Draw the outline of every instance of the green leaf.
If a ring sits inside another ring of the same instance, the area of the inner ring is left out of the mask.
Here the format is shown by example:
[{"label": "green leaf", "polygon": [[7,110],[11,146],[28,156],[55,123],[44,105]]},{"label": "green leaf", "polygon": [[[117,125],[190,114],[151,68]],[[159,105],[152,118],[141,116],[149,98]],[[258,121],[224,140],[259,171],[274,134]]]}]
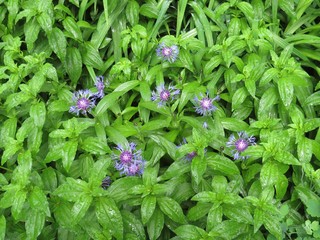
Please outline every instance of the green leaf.
[{"label": "green leaf", "polygon": [[100,55],[98,49],[95,48],[92,43],[88,42],[86,42],[81,45],[80,52],[82,57],[83,63],[87,65],[88,66],[93,67],[99,70],[101,70],[102,69],[104,65]]},{"label": "green leaf", "polygon": [[211,203],[198,202],[197,204],[189,209],[187,216],[188,220],[192,221],[196,221],[201,218],[208,214],[209,210],[212,205]]},{"label": "green leaf", "polygon": [[284,105],[284,106],[289,107],[293,99],[294,95],[294,88],[292,84],[292,83],[289,82],[282,78],[280,78],[278,82],[278,88],[280,97]]},{"label": "green leaf", "polygon": [[218,171],[222,173],[222,175],[230,176],[239,174],[239,170],[238,168],[233,161],[230,160],[230,159],[220,155],[210,155],[208,154],[207,160],[208,166],[214,170]]},{"label": "green leaf", "polygon": [[266,161],[262,166],[260,174],[260,179],[262,187],[268,187],[274,185],[277,181],[279,176],[278,165],[275,163],[271,161]]},{"label": "green leaf", "polygon": [[99,139],[95,137],[87,137],[81,144],[81,148],[86,151],[90,153],[95,154],[103,155],[107,153],[110,153],[111,151],[109,147],[106,142],[102,141]]},{"label": "green leaf", "polygon": [[221,118],[221,122],[224,128],[233,131],[238,132],[246,130],[248,128],[248,124],[245,122],[241,120],[233,118]]},{"label": "green leaf", "polygon": [[245,206],[238,205],[224,204],[223,207],[223,212],[229,219],[234,220],[240,223],[245,223],[252,224],[253,220],[253,219],[248,208]]},{"label": "green leaf", "polygon": [[67,16],[62,22],[63,26],[68,33],[70,33],[70,36],[74,38],[74,39],[79,41],[80,42],[84,41],[83,40],[82,38],[82,34],[80,30],[80,29],[75,21],[72,17]]},{"label": "green leaf", "polygon": [[142,200],[141,207],[141,215],[142,223],[144,224],[148,223],[149,220],[152,216],[155,210],[156,206],[156,197],[152,195],[148,195]]},{"label": "green leaf", "polygon": [[150,135],[149,137],[160,146],[162,146],[170,156],[171,157],[174,159],[175,159],[176,149],[176,145],[170,141],[169,141],[165,138],[161,136],[154,135]]},{"label": "green leaf", "polygon": [[96,108],[96,111],[97,115],[100,115],[105,113],[107,109],[115,103],[119,97],[123,95],[127,92],[139,85],[139,81],[137,80],[133,80],[124,83],[118,86],[114,91],[103,98],[99,103]]},{"label": "green leaf", "polygon": [[162,231],[164,224],[164,215],[160,210],[160,209],[156,207],[152,216],[147,224],[147,228],[148,236],[150,239],[151,240],[157,240],[159,237]]},{"label": "green leaf", "polygon": [[264,214],[264,225],[268,231],[278,239],[283,239],[282,233],[281,224],[279,221],[275,220],[276,219],[272,216],[268,214]]},{"label": "green leaf", "polygon": [[76,84],[78,81],[81,75],[82,71],[82,58],[80,52],[77,48],[73,47],[68,47],[66,53],[65,69],[69,76],[73,84]]},{"label": "green leaf", "polygon": [[77,141],[73,140],[66,142],[62,149],[62,161],[63,165],[67,172],[70,168],[75,157],[77,151],[78,143]]},{"label": "green leaf", "polygon": [[129,195],[128,192],[131,189],[135,186],[137,185],[141,185],[143,183],[142,182],[141,178],[135,177],[125,177],[123,178],[117,179],[116,181],[112,183],[112,184],[107,190],[110,196],[117,202],[126,200],[131,198],[132,196]]},{"label": "green leaf", "polygon": [[200,156],[197,156],[192,159],[191,168],[191,173],[197,185],[198,184],[201,182],[203,174],[205,173],[207,166],[207,161],[206,163],[205,158],[201,158]]},{"label": "green leaf", "polygon": [[74,204],[72,208],[71,213],[72,224],[74,225],[78,223],[85,215],[90,206],[93,199],[92,196],[87,195],[84,193],[80,195],[77,200]]},{"label": "green leaf", "polygon": [[301,165],[301,164],[298,159],[295,158],[290,152],[286,151],[277,151],[274,157],[276,161],[277,160],[279,162],[290,165]]},{"label": "green leaf", "polygon": [[134,0],[130,0],[127,5],[126,8],[126,17],[128,21],[131,25],[132,26],[136,26],[134,25],[138,24],[139,18],[139,9],[140,7],[138,3]]},{"label": "green leaf", "polygon": [[205,239],[205,238],[207,234],[204,230],[200,228],[193,225],[182,225],[175,229],[174,231],[179,237],[183,239],[194,240]]},{"label": "green leaf", "polygon": [[1,214],[0,219],[0,240],[5,240],[6,226],[6,219],[3,214],[2,216]]},{"label": "green leaf", "polygon": [[27,239],[37,239],[37,238],[40,234],[44,226],[45,222],[45,213],[34,210],[32,210],[28,213],[27,218],[25,224]]},{"label": "green leaf", "polygon": [[30,108],[30,116],[33,120],[36,127],[42,128],[45,122],[46,118],[46,110],[45,105],[42,101],[32,105]]},{"label": "green leaf", "polygon": [[264,216],[265,214],[263,210],[258,208],[257,207],[254,211],[254,232],[256,233],[263,224],[264,222]]},{"label": "green leaf", "polygon": [[24,28],[25,38],[27,45],[28,51],[29,51],[33,50],[34,46],[34,43],[38,38],[39,33],[41,28],[36,19],[37,18],[31,18],[33,19],[29,21],[24,24]]},{"label": "green leaf", "polygon": [[50,16],[47,12],[43,12],[37,16],[37,20],[43,30],[47,33],[48,33],[52,30],[53,20],[52,16]]},{"label": "green leaf", "polygon": [[104,198],[100,197],[96,203],[95,207],[96,209],[95,213],[99,222],[103,227],[103,228],[108,230],[111,231],[112,235],[116,237],[118,239],[123,239],[123,222],[121,214],[117,206],[113,200],[109,198],[105,197]]},{"label": "green leaf", "polygon": [[307,205],[307,210],[308,214],[309,214],[313,217],[320,217],[320,202],[316,200],[312,199],[308,199],[307,202],[306,207]]},{"label": "green leaf", "polygon": [[19,214],[20,214],[22,210],[27,196],[27,192],[24,190],[18,190],[20,191],[16,191],[14,198],[13,198],[11,211],[14,218],[17,219],[19,218]]},{"label": "green leaf", "polygon": [[170,118],[166,118],[166,120],[153,120],[148,122],[141,127],[141,131],[150,131],[160,129],[167,128],[170,124],[171,119]]},{"label": "green leaf", "polygon": [[53,168],[52,167],[48,167],[44,169],[41,174],[42,181],[44,185],[44,190],[51,192],[53,192],[57,187],[57,177],[55,172]]},{"label": "green leaf", "polygon": [[146,238],[143,225],[142,224],[138,218],[132,213],[128,211],[124,210],[122,211],[121,211],[123,222],[124,229],[124,233],[130,233],[135,235],[135,238],[133,239],[137,239],[141,240],[146,239]]},{"label": "green leaf", "polygon": [[52,30],[48,35],[49,44],[51,48],[61,61],[64,61],[66,56],[66,50],[67,42],[63,33],[60,29],[55,27]]},{"label": "green leaf", "polygon": [[169,217],[169,218],[178,223],[185,224],[186,222],[186,220],[181,207],[176,201],[171,198],[167,197],[158,197],[157,200],[159,206],[162,212]]},{"label": "green leaf", "polygon": [[50,211],[49,206],[46,195],[44,193],[39,187],[35,186],[32,190],[28,199],[30,204],[30,206],[33,210],[44,213],[48,216],[50,216]]},{"label": "green leaf", "polygon": [[88,191],[88,185],[85,181],[78,179],[70,178],[70,177],[66,179],[66,182],[59,186],[52,194],[60,197],[68,201],[76,202],[79,198],[80,195]]},{"label": "green leaf", "polygon": [[302,163],[306,163],[311,161],[312,155],[312,143],[310,139],[303,137],[299,140],[297,148],[298,158]]}]

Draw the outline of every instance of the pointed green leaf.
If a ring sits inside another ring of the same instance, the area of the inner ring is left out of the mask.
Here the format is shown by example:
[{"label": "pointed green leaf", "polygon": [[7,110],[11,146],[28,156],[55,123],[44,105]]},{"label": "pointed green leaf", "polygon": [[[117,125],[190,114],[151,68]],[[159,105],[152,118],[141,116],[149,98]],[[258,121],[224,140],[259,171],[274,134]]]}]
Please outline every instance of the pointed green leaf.
[{"label": "pointed green leaf", "polygon": [[167,197],[161,197],[156,199],[160,208],[163,213],[169,217],[169,218],[178,223],[185,224],[186,222],[186,220],[181,207],[176,201],[171,198]]},{"label": "pointed green leaf", "polygon": [[26,229],[27,239],[37,239],[37,238],[40,234],[44,226],[45,222],[45,213],[34,210],[31,210],[27,216],[27,218],[25,224]]},{"label": "pointed green leaf", "polygon": [[148,195],[142,200],[141,207],[141,215],[142,223],[145,224],[147,223],[153,214],[156,207],[156,197],[152,195]]},{"label": "pointed green leaf", "polygon": [[72,82],[72,83],[76,84],[80,77],[82,72],[82,58],[80,52],[77,48],[73,47],[68,47],[66,53],[66,57],[65,68]]},{"label": "pointed green leaf", "polygon": [[99,222],[103,227],[103,228],[108,230],[111,231],[112,235],[116,237],[118,239],[123,239],[123,222],[121,214],[117,206],[113,200],[109,198],[105,197],[100,197],[97,202],[95,206],[96,206],[96,211],[95,211],[97,218]]},{"label": "pointed green leaf", "polygon": [[77,200],[74,204],[71,210],[71,214],[72,224],[74,225],[78,223],[85,215],[90,206],[93,199],[91,196],[85,194],[81,194]]},{"label": "pointed green leaf", "polygon": [[61,61],[63,61],[65,60],[66,52],[66,48],[67,42],[63,33],[59,28],[56,27],[52,29],[52,30],[48,35],[49,44],[51,48]]},{"label": "pointed green leaf", "polygon": [[[126,210],[122,210],[121,213],[123,221],[124,233],[130,233],[134,235],[135,235],[135,238],[133,239],[146,239],[146,238],[143,225],[142,224],[138,218],[132,213]],[[125,238],[127,239],[126,236]]]},{"label": "pointed green leaf", "polygon": [[205,239],[205,236],[208,234],[203,229],[193,225],[183,225],[176,228],[174,232],[181,238],[183,239],[194,240]]},{"label": "pointed green leaf", "polygon": [[157,240],[159,237],[161,233],[164,226],[164,215],[157,206],[152,216],[147,224],[147,230],[150,240]]}]

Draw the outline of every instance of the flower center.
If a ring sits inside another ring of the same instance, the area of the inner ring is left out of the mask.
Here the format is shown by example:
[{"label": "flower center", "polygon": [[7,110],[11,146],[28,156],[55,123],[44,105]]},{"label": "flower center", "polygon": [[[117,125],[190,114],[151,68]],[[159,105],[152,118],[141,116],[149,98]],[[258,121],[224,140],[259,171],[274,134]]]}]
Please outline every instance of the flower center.
[{"label": "flower center", "polygon": [[160,93],[160,99],[163,101],[167,101],[168,100],[170,96],[170,92],[167,90],[162,90]]},{"label": "flower center", "polygon": [[210,108],[212,105],[211,99],[207,98],[203,98],[200,102],[201,107],[204,109],[210,109]]},{"label": "flower center", "polygon": [[77,101],[77,105],[78,109],[85,110],[89,107],[90,103],[90,101],[86,98],[81,98]]},{"label": "flower center", "polygon": [[132,159],[133,156],[132,153],[126,150],[124,151],[120,154],[120,159],[122,163],[129,163]]},{"label": "flower center", "polygon": [[135,175],[139,170],[139,166],[135,164],[132,164],[129,168],[128,170],[130,174]]},{"label": "flower center", "polygon": [[162,49],[162,54],[165,56],[170,56],[172,53],[172,49],[170,47],[166,47]]},{"label": "flower center", "polygon": [[248,142],[244,139],[239,139],[235,142],[235,146],[237,150],[237,151],[242,152],[247,149],[248,145]]}]

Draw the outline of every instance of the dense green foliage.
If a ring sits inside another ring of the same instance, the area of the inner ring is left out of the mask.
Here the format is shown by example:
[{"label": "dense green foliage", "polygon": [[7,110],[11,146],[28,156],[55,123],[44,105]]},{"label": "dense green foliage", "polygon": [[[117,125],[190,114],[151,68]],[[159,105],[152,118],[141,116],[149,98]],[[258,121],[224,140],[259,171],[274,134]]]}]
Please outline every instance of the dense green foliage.
[{"label": "dense green foliage", "polygon": [[[320,169],[320,121],[318,117],[320,101],[319,67],[320,55],[319,0],[251,0],[247,1],[235,0],[81,0],[0,0],[0,152],[1,156],[0,177],[0,239],[12,240],[21,239],[102,239],[132,240],[143,239],[181,240],[220,239],[320,239]],[[142,175],[132,176],[121,175],[115,164],[119,144],[126,146],[133,141],[146,163]],[[90,113],[77,115],[69,112],[74,92],[85,88],[95,92],[96,76],[103,76],[108,82],[104,90],[104,96],[97,100]],[[234,153],[228,145],[229,137],[243,131],[257,140],[234,160]],[[160,106],[151,99],[156,88],[163,85],[176,88],[176,98]],[[179,47],[178,57],[164,61],[156,54],[159,43]],[[207,96],[209,100],[219,96],[209,114],[200,115],[195,108],[201,96]],[[107,181],[101,186],[106,176],[110,177],[111,183]]]}]

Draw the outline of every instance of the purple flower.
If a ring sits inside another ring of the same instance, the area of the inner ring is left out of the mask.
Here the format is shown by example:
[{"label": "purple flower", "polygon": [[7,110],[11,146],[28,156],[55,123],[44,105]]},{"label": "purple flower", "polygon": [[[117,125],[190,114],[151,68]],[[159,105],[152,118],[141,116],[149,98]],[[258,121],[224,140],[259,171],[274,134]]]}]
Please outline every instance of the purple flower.
[{"label": "purple flower", "polygon": [[72,100],[74,104],[74,105],[70,107],[69,112],[79,115],[81,112],[83,115],[87,115],[88,111],[89,113],[94,106],[95,108],[95,101],[93,98],[94,94],[89,90],[79,90],[73,94]]},{"label": "purple flower", "polygon": [[96,79],[95,85],[98,92],[95,95],[96,98],[101,98],[99,99],[103,98],[105,94],[104,95],[104,90],[106,83],[104,81],[104,77],[102,76],[97,76]]},{"label": "purple flower", "polygon": [[144,169],[145,161],[142,157],[141,154],[141,150],[136,150],[136,144],[130,142],[128,146],[122,147],[121,145],[117,145],[116,149],[120,152],[117,156],[117,154],[113,154],[112,157],[116,162],[115,163],[115,167],[120,173],[122,175],[132,176],[137,175],[142,175]]},{"label": "purple flower", "polygon": [[101,187],[105,190],[111,185],[112,181],[110,177],[108,176],[107,176],[102,180]]},{"label": "purple flower", "polygon": [[210,114],[216,110],[218,108],[212,104],[214,103],[212,102],[216,101],[220,100],[220,99],[219,95],[212,99],[213,98],[209,98],[208,94],[205,96],[204,97],[201,93],[201,98],[195,97],[195,111],[199,114],[206,116]]},{"label": "purple flower", "polygon": [[164,85],[164,84],[159,85],[161,86],[156,87],[156,91],[153,91],[152,94],[151,100],[153,101],[157,101],[158,103],[158,107],[160,107],[171,101],[175,99],[180,92],[181,91],[177,89],[173,86],[169,85],[169,86],[167,89]]},{"label": "purple flower", "polygon": [[156,50],[157,56],[161,58],[163,61],[167,61],[171,63],[175,62],[179,54],[179,50],[178,46],[174,45],[170,46],[172,47],[167,46],[163,43],[161,43]]},{"label": "purple flower", "polygon": [[242,131],[240,132],[238,132],[238,136],[236,138],[233,133],[230,135],[229,140],[226,145],[231,148],[232,148],[232,152],[235,160],[240,159],[244,160],[250,156],[241,156],[241,153],[247,149],[249,145],[255,145],[255,137],[251,136],[249,137],[246,132]]}]

